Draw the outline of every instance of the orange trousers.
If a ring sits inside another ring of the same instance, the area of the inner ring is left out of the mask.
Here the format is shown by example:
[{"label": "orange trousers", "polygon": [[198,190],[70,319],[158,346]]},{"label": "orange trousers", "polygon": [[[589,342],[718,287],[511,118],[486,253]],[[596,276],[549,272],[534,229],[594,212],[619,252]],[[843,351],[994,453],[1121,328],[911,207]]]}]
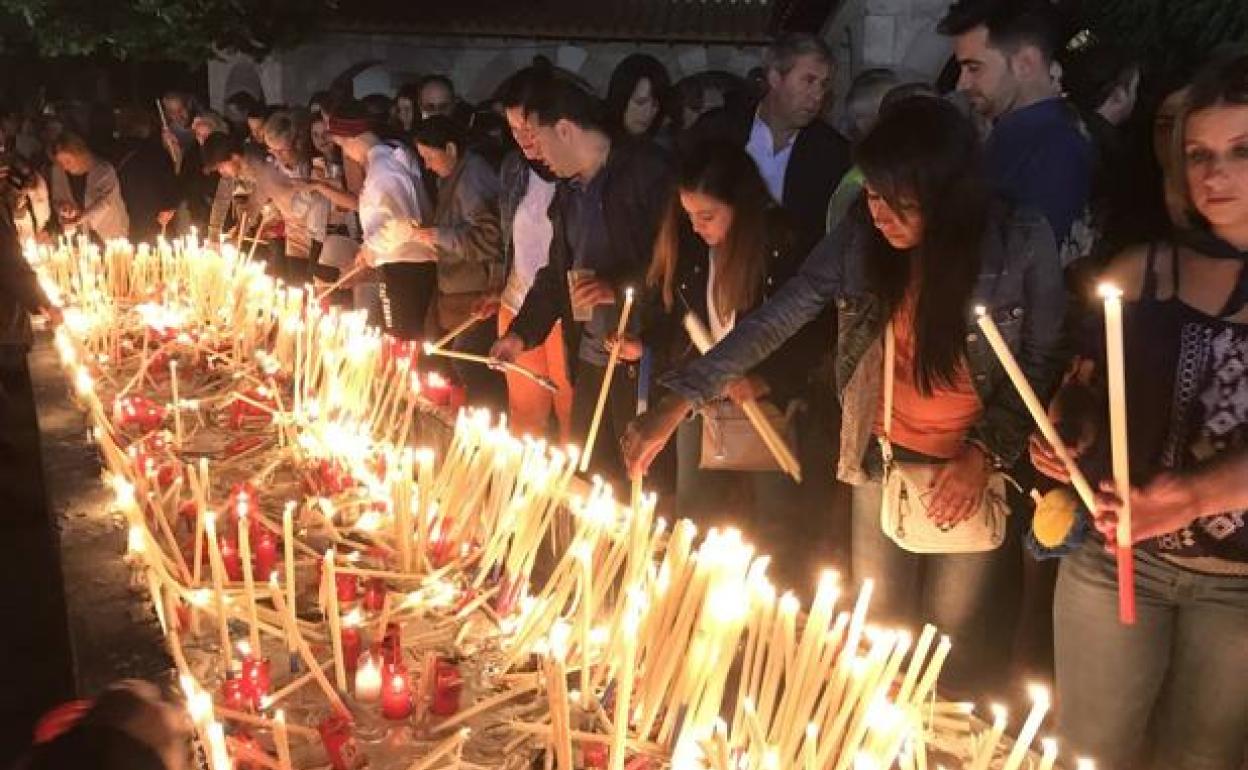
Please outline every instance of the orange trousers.
[{"label": "orange trousers", "polygon": [[[524,376],[506,372],[506,380],[508,393],[509,427],[513,435],[547,436],[549,420],[553,408],[558,427],[557,438],[562,445],[571,441],[571,430],[573,395],[562,329],[561,320],[552,329],[545,341],[539,346],[523,352],[517,359],[516,363],[536,373],[549,377],[557,386],[556,392],[552,393]],[[500,339],[506,333],[515,317],[515,313],[502,306],[498,314],[499,333]]]}]

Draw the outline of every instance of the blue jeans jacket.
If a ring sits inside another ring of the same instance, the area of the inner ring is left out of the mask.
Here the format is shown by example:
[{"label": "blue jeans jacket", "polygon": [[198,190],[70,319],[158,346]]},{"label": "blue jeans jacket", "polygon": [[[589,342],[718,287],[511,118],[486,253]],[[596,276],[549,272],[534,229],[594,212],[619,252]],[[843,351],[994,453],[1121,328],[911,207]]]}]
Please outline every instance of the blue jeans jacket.
[{"label": "blue jeans jacket", "polygon": [[[752,369],[830,303],[836,302],[839,322],[835,364],[836,387],[842,406],[841,450],[837,477],[850,484],[861,484],[869,479],[862,466],[880,404],[883,378],[883,334],[886,322],[880,300],[868,290],[864,262],[871,223],[859,215],[846,221],[813,249],[799,272],[763,306],[746,317],[710,353],[663,378],[663,383],[698,406],[719,394],[730,379]],[[986,449],[1000,468],[1012,466],[1024,449],[1033,425],[1027,410],[975,323],[975,306],[987,307],[1033,388],[1044,398],[1050,393],[1065,361],[1061,344],[1066,295],[1053,235],[1046,221],[1035,211],[994,209],[983,239],[980,274],[964,317],[948,319],[967,328],[967,357],[974,387],[985,409],[968,437]]]}]

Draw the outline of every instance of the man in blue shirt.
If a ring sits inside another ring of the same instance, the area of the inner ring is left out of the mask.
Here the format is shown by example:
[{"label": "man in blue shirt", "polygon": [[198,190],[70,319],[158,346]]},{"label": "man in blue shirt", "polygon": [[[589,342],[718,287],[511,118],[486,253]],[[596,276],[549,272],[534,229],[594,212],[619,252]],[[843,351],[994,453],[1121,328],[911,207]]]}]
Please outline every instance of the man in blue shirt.
[{"label": "man in blue shirt", "polygon": [[1061,96],[1053,60],[1062,43],[1061,26],[1056,10],[1048,0],[960,0],[953,5],[939,26],[941,33],[952,37],[960,72],[957,89],[967,96],[973,109],[993,124],[985,148],[987,166],[997,191],[1012,203],[1034,207],[1045,215],[1055,234],[1064,267],[1082,255],[1087,234],[1085,218],[1095,158],[1092,144],[1073,107]]},{"label": "man in blue shirt", "polygon": [[[597,97],[569,78],[556,77],[536,88],[524,106],[526,122],[531,126],[543,164],[561,180],[550,208],[552,232],[548,263],[538,272],[508,332],[494,346],[493,355],[507,362],[545,342],[557,320],[562,322],[574,388],[572,430],[576,438],[585,438],[609,360],[608,335],[615,331],[627,289],[641,291],[661,219],[674,189],[674,174],[666,155],[652,143],[614,143],[607,129],[603,107]],[[593,451],[590,469],[622,484],[626,479],[617,440],[636,413],[636,368],[630,365],[615,369],[602,424]]]}]

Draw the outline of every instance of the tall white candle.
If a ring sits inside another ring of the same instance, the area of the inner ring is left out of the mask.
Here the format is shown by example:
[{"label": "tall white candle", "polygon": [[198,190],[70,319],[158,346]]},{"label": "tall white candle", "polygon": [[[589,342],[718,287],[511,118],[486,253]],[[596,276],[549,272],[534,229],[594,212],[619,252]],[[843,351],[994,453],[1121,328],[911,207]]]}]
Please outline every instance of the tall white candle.
[{"label": "tall white candle", "polygon": [[1135,620],[1134,575],[1130,497],[1130,479],[1125,371],[1125,359],[1123,341],[1122,292],[1111,284],[1101,284],[1098,290],[1104,301],[1106,336],[1106,370],[1109,399],[1112,474],[1115,486],[1122,501],[1117,524],[1117,555],[1120,622],[1131,625]]}]

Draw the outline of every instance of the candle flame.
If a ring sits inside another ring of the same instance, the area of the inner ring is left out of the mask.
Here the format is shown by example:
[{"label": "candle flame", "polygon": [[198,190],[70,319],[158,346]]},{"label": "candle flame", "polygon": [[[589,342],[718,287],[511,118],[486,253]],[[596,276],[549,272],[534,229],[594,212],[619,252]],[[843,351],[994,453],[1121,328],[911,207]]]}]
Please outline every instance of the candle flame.
[{"label": "candle flame", "polygon": [[1036,708],[1041,708],[1045,709],[1049,708],[1051,702],[1049,692],[1046,687],[1038,684],[1033,684],[1028,687],[1028,693]]},{"label": "candle flame", "polygon": [[1107,282],[1103,282],[1097,285],[1097,295],[1106,300],[1122,299],[1123,294],[1122,290],[1114,284]]}]

